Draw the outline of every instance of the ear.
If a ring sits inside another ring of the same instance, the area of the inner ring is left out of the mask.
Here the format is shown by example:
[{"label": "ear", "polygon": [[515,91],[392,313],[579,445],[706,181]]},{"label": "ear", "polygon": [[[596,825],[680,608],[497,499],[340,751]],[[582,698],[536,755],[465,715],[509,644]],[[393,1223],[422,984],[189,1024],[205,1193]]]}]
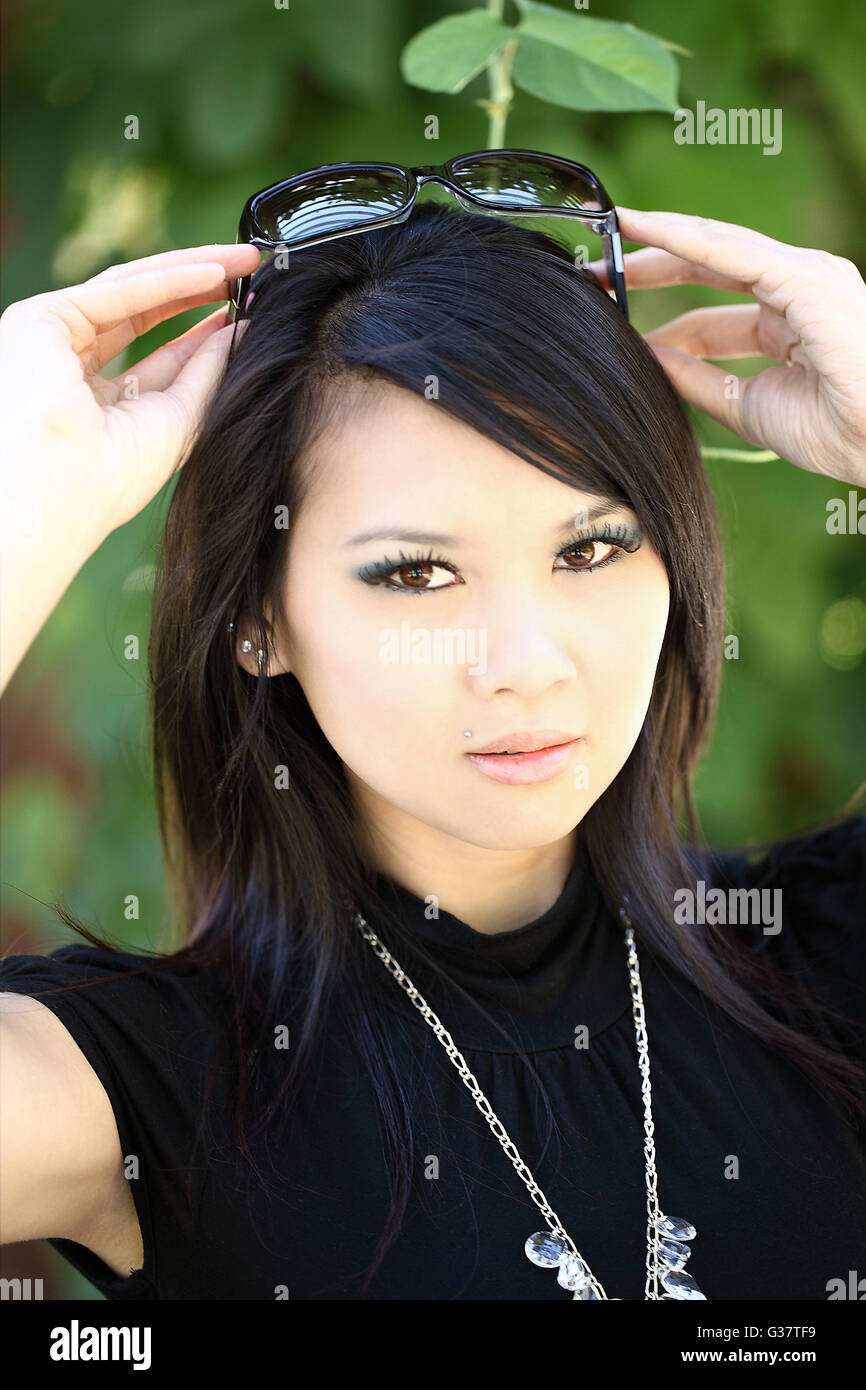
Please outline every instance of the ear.
[{"label": "ear", "polygon": [[[259,648],[256,628],[246,617],[236,623],[234,632],[236,657],[239,663],[249,674],[257,676],[260,672],[269,677],[290,672],[290,667],[281,648],[274,641],[272,623],[266,619],[267,641],[266,648]],[[259,650],[262,652],[263,660],[259,661]]]}]

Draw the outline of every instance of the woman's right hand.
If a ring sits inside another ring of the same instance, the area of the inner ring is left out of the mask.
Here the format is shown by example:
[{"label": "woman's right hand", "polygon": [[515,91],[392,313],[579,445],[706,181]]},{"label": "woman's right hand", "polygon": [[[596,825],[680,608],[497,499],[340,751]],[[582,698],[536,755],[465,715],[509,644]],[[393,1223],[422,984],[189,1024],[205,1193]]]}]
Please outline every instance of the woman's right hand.
[{"label": "woman's right hand", "polygon": [[113,378],[100,375],[101,370],[140,336],[159,323],[193,307],[228,299],[228,279],[250,273],[259,265],[259,251],[244,244],[203,246],[158,254],[111,267],[81,284],[40,294],[11,304],[0,317],[0,370],[4,427],[11,447],[11,468],[25,468],[24,476],[6,475],[3,492],[9,500],[18,484],[32,497],[36,482],[44,507],[61,510],[70,525],[80,520],[89,534],[96,526],[96,542],[136,515],[170,477],[199,426],[203,408],[224,364],[232,330],[226,309],[221,309]]},{"label": "woman's right hand", "polygon": [[251,275],[260,264],[260,252],[249,244],[214,245],[165,252],[111,267],[81,284],[42,293],[10,304],[0,318],[0,413],[3,427],[2,474],[3,541],[2,688],[78,569],[112,531],[138,514],[173,474],[198,431],[205,407],[223,369],[234,327],[224,307],[112,378],[100,371],[147,330],[185,310],[228,299],[230,279]]}]

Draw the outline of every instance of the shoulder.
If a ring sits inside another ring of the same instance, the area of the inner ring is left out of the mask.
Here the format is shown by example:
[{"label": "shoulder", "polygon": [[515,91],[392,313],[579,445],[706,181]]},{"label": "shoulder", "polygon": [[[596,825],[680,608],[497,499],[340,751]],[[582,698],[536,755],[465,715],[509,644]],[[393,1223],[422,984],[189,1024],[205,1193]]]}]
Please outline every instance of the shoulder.
[{"label": "shoulder", "polygon": [[866,920],[866,816],[856,815],[831,825],[780,840],[756,853],[709,850],[702,861],[709,880],[721,888],[772,889],[782,894],[785,919],[791,923],[814,924],[862,935]]},{"label": "shoulder", "polygon": [[139,953],[93,946],[75,942],[43,954],[10,954],[0,958],[0,989],[28,992],[30,987],[60,988],[106,984],[115,996],[122,989],[125,1001],[137,994],[146,997],[160,995],[202,1002],[212,993],[216,983],[199,968],[179,956]]},{"label": "shoulder", "polygon": [[[0,992],[30,996],[49,1009],[62,1022],[100,1075],[112,1061],[129,1066],[138,1055],[144,1065],[175,1055],[171,1043],[200,1037],[204,1050],[219,1028],[221,997],[214,979],[198,968],[169,956],[152,956],[74,943],[45,954],[11,954],[0,960]],[[194,1049],[186,1048],[183,1055],[194,1061]]]},{"label": "shoulder", "polygon": [[856,815],[828,826],[766,846],[757,854],[711,850],[697,854],[698,872],[706,876],[708,901],[710,885],[722,890],[722,919],[746,946],[806,989],[816,1002],[841,1011],[850,1030],[839,1035],[858,1047],[866,1060],[866,816]]}]

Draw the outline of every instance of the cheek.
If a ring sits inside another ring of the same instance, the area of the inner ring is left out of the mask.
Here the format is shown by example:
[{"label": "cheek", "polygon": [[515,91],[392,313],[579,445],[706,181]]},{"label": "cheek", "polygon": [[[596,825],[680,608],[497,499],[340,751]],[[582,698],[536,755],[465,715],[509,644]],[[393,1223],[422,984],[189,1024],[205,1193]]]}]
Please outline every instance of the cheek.
[{"label": "cheek", "polygon": [[660,560],[655,560],[625,577],[621,591],[616,593],[612,584],[605,594],[605,600],[594,613],[592,652],[585,668],[596,729],[612,734],[616,728],[631,745],[639,733],[651,698],[655,674],[666,630],[669,608],[669,584]]},{"label": "cheek", "polygon": [[414,731],[432,728],[441,712],[441,683],[431,678],[430,665],[406,659],[407,634],[401,625],[408,619],[408,628],[424,627],[421,611],[425,599],[394,599],[393,614],[372,616],[372,603],[365,603],[366,590],[354,604],[347,602],[345,589],[329,596],[319,591],[316,600],[290,585],[285,596],[285,612],[292,614],[289,645],[292,668],[325,735],[338,752],[352,762],[366,748],[381,747],[384,735],[391,746],[402,728],[413,743]]}]

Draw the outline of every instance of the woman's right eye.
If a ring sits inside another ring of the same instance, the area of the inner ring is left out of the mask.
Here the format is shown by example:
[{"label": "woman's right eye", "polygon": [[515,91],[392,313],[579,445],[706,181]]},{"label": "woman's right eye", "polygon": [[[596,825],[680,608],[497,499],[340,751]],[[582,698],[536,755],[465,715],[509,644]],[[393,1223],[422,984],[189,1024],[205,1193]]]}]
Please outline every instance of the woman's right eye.
[{"label": "woman's right eye", "polygon": [[424,563],[408,566],[403,566],[391,572],[405,577],[404,581],[396,585],[386,580],[386,587],[400,591],[404,591],[404,582],[409,591],[420,592],[454,586],[453,582],[449,583],[430,584],[424,581],[429,579],[433,571],[445,567],[433,564]]},{"label": "woman's right eye", "polygon": [[[401,559],[396,561],[387,559],[359,570],[359,577],[370,585],[385,587],[393,592],[418,594],[430,591],[436,591],[464,583],[462,579],[456,578],[451,582],[429,583],[430,578],[435,570],[441,569],[456,577],[456,568],[443,557],[406,558],[401,551]],[[390,582],[393,575],[402,576],[402,583]]]}]

